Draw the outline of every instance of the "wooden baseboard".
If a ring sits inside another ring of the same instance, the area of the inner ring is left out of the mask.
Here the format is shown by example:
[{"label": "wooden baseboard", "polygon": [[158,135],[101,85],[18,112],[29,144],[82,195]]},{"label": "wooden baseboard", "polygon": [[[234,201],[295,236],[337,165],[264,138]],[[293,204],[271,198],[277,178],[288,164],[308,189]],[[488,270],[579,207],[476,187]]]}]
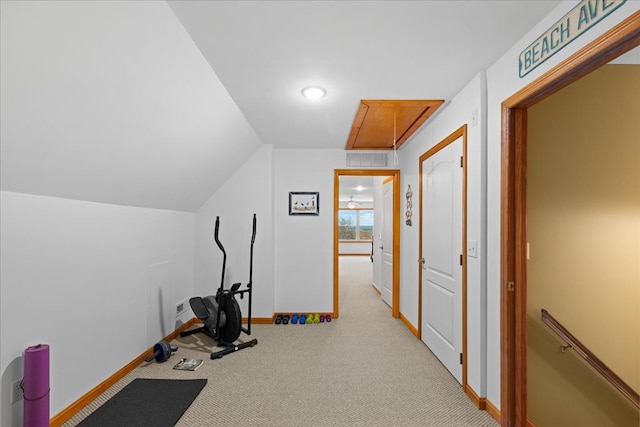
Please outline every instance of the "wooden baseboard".
[{"label": "wooden baseboard", "polygon": [[487,413],[493,417],[500,425],[501,422],[501,414],[500,410],[493,405],[487,398],[486,400],[486,409]]},{"label": "wooden baseboard", "polygon": [[375,285],[372,281],[372,287],[377,294],[381,296],[381,292],[379,288],[375,286]]},{"label": "wooden baseboard", "polygon": [[420,334],[417,328],[413,326],[409,320],[401,313],[400,314],[400,318],[404,325],[410,330],[413,335],[420,339]]},{"label": "wooden baseboard", "polygon": [[470,399],[479,410],[486,410],[486,398],[479,397],[479,396],[468,384],[466,385],[465,386],[465,392]]},{"label": "wooden baseboard", "polygon": [[[101,383],[56,415],[50,420],[50,427],[56,427],[60,426],[94,400],[101,394],[141,364],[147,358],[153,353],[153,347],[151,347]],[[165,341],[171,341],[179,336],[181,332],[187,329],[195,323],[197,323],[197,319],[192,318],[178,328],[173,332],[164,338]]]},{"label": "wooden baseboard", "polygon": [[[252,317],[252,324],[269,324],[273,323],[274,319],[276,318],[277,314],[273,313],[275,314],[271,317],[262,317],[256,318]],[[247,318],[243,318],[242,320],[245,325],[248,319]]]}]

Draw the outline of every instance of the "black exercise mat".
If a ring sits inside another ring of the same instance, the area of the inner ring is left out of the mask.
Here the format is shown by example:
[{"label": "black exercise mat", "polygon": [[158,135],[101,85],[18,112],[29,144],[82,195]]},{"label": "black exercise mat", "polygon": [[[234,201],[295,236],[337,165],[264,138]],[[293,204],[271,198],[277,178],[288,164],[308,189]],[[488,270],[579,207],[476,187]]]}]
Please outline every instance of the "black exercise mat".
[{"label": "black exercise mat", "polygon": [[155,379],[145,379],[137,378],[101,406],[78,425],[84,427],[115,427],[132,426],[173,427],[198,395],[207,382],[207,379],[183,380]]}]

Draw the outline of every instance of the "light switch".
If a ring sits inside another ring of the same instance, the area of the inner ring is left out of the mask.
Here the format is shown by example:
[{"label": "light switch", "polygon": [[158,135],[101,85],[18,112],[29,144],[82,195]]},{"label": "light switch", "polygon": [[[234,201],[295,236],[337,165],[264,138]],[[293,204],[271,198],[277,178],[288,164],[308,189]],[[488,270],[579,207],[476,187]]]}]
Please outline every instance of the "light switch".
[{"label": "light switch", "polygon": [[477,258],[477,241],[471,240],[470,239],[467,243],[467,253],[468,257]]}]

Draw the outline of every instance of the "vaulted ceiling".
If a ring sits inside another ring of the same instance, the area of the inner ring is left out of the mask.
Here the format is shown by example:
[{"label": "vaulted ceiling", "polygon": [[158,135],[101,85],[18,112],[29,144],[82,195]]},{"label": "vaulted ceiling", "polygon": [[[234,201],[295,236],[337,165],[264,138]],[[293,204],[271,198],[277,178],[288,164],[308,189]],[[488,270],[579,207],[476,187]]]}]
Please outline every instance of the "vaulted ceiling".
[{"label": "vaulted ceiling", "polygon": [[[560,2],[556,1],[173,1],[74,1],[27,2],[4,0],[0,3],[0,98],[1,186],[6,190],[126,205],[195,211],[263,144],[272,144],[277,148],[324,148],[345,149],[361,100],[445,100],[443,107],[474,75],[488,67]],[[309,85],[323,85],[328,95],[314,102],[301,97],[300,90]]]}]

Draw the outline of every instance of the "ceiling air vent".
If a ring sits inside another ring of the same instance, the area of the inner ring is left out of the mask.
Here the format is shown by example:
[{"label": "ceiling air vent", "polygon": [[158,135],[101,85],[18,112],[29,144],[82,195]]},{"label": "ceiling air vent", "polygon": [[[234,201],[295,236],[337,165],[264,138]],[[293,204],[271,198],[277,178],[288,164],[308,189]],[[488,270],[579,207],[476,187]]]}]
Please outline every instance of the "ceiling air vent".
[{"label": "ceiling air vent", "polygon": [[346,163],[347,167],[388,167],[388,157],[386,152],[369,153],[351,152],[347,153]]}]

